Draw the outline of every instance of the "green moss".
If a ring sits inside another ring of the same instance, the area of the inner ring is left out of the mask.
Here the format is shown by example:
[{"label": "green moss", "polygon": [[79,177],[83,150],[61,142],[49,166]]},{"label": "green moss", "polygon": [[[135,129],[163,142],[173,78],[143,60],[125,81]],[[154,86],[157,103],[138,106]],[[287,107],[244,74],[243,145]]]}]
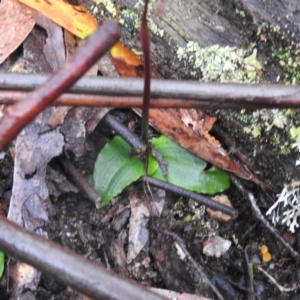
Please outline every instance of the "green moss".
[{"label": "green moss", "polygon": [[[134,29],[139,29],[140,27],[141,18],[141,14],[133,10],[127,9],[122,9],[121,12],[121,16],[122,16],[118,21],[121,25],[128,26],[125,21],[124,19],[128,18],[133,25]],[[94,0],[95,5],[103,5],[105,9],[111,16],[115,18],[117,15],[117,10],[116,6],[113,2],[112,0]],[[151,3],[149,6],[148,20],[148,24],[149,28],[153,35],[160,36],[158,37],[163,37],[164,35],[164,30],[159,28],[154,22],[151,18],[151,14],[153,10],[153,6]],[[138,0],[134,6],[134,8],[141,11],[142,10],[144,6],[144,2],[140,0]]]},{"label": "green moss", "polygon": [[291,146],[290,142],[287,141],[282,144],[279,144],[280,153],[284,155],[286,155],[290,154],[292,149],[292,144]]},{"label": "green moss", "polygon": [[300,138],[300,127],[296,127],[292,126],[290,129],[290,136],[293,141],[294,141]]},{"label": "green moss", "polygon": [[282,68],[284,75],[284,81],[289,84],[300,84],[300,57],[292,53],[291,49],[283,49],[281,48],[273,53],[273,57],[279,60],[279,64]]},{"label": "green moss", "polygon": [[236,113],[235,113],[234,117],[235,115],[236,119],[244,123],[248,123],[250,118],[250,115],[246,114],[245,111],[246,110],[241,110],[240,112]]},{"label": "green moss", "polygon": [[[128,18],[132,22],[135,29],[139,29],[140,27],[141,22],[141,18],[140,14],[135,11],[128,9],[122,9],[121,14],[124,18]],[[158,37],[163,37],[164,35],[164,30],[159,28],[151,18],[152,12],[154,7],[150,4],[149,6],[148,15],[147,17],[149,29],[153,35],[160,36]],[[144,6],[144,2],[140,0],[134,5],[134,8],[138,10],[142,10]]]},{"label": "green moss", "polygon": [[274,147],[278,148],[276,147],[280,146],[280,137],[278,133],[274,133],[271,138],[271,143]]},{"label": "green moss", "polygon": [[261,133],[261,126],[257,124],[258,125],[252,125],[248,127],[244,127],[244,132],[251,135],[253,138],[257,138],[260,137]]},{"label": "green moss", "polygon": [[237,9],[235,11],[236,14],[243,18],[247,17],[246,16],[246,15],[245,11]]},{"label": "green moss", "polygon": [[[110,0],[94,0],[94,2],[97,6],[96,6],[93,11],[96,15],[97,14],[99,10],[98,6],[100,5],[102,5],[109,14],[114,18],[117,16],[117,10],[115,4]],[[124,25],[124,20],[121,18],[119,18],[118,21],[120,25]],[[104,15],[103,10],[101,14]]]}]

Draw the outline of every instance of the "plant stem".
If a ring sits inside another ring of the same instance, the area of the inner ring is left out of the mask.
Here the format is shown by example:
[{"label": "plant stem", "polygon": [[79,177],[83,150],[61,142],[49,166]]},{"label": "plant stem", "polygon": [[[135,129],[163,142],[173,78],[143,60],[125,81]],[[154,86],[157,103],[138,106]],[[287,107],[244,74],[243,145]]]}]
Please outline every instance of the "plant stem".
[{"label": "plant stem", "polygon": [[146,0],[145,3],[143,12],[142,17],[140,33],[142,43],[142,47],[144,59],[144,90],[143,97],[142,120],[142,137],[145,143],[148,144],[149,119],[149,112],[150,90],[151,78],[150,55],[150,36],[147,21],[147,16],[148,6],[149,0]]}]

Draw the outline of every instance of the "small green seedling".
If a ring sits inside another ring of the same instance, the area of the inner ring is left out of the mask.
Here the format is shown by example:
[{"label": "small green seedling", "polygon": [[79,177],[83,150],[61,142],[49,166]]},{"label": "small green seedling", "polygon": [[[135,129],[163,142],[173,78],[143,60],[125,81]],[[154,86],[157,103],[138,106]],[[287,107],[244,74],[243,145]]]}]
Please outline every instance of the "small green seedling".
[{"label": "small green seedling", "polygon": [[[152,143],[153,148],[160,153],[167,166],[167,173],[166,175],[160,167],[158,161],[150,154],[148,161],[148,175],[153,177],[192,191],[211,195],[223,191],[228,188],[230,184],[229,177],[225,172],[215,167],[206,170],[207,163],[180,146],[175,142],[166,136],[162,136],[158,138],[153,138]],[[132,155],[131,147],[123,138],[116,136],[109,142],[105,146],[99,154],[95,164],[93,179],[95,189],[102,198],[101,207],[107,205],[111,199],[117,196],[125,188],[145,175],[144,166],[141,160],[137,157]]]}]

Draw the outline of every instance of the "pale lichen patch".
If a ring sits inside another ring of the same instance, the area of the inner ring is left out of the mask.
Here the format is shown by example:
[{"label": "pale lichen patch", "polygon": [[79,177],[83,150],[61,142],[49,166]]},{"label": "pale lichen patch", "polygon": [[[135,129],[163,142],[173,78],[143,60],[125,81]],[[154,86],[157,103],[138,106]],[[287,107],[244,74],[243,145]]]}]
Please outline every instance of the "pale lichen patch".
[{"label": "pale lichen patch", "polygon": [[[123,9],[120,14],[124,17],[122,18],[127,18],[132,22],[135,29],[139,29],[140,27],[141,22],[141,18],[139,14],[135,11],[130,9]],[[159,28],[156,24],[152,19],[151,16],[153,12],[153,6],[150,2],[149,6],[148,11],[147,21],[148,19],[148,25],[150,30],[152,34],[156,36],[163,37],[164,35],[164,30]],[[144,2],[140,0],[134,5],[134,8],[138,10],[142,10],[144,6]]]},{"label": "pale lichen patch", "polygon": [[281,222],[281,223],[286,225],[293,234],[295,232],[295,228],[299,228],[298,218],[300,215],[300,196],[299,192],[300,186],[300,182],[296,181],[284,187],[280,195],[278,195],[278,199],[269,209],[266,214],[271,216],[273,224],[275,225]]},{"label": "pale lichen patch", "polygon": [[262,68],[261,63],[256,59],[257,52],[255,48],[253,50],[251,54],[246,50],[235,47],[220,47],[219,45],[215,45],[205,48],[200,47],[197,42],[189,41],[185,47],[178,47],[177,52],[177,58],[181,61],[185,61],[191,68],[191,72],[200,71],[202,75],[199,79],[203,81],[238,82],[243,82],[254,83],[259,81]]}]

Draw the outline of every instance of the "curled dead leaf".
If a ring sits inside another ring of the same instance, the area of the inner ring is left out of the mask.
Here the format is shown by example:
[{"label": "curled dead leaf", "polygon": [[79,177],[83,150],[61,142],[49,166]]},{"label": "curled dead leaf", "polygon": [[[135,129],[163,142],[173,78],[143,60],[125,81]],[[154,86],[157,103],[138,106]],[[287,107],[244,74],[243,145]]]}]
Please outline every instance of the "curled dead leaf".
[{"label": "curled dead leaf", "polygon": [[[233,220],[233,218],[228,215],[223,213],[219,211],[215,211],[209,208],[206,209],[206,210],[210,218],[217,221],[223,222],[227,222]],[[212,199],[220,203],[230,207],[233,208],[233,207],[230,201],[226,195],[224,194],[220,195],[219,195],[212,197]]]}]

